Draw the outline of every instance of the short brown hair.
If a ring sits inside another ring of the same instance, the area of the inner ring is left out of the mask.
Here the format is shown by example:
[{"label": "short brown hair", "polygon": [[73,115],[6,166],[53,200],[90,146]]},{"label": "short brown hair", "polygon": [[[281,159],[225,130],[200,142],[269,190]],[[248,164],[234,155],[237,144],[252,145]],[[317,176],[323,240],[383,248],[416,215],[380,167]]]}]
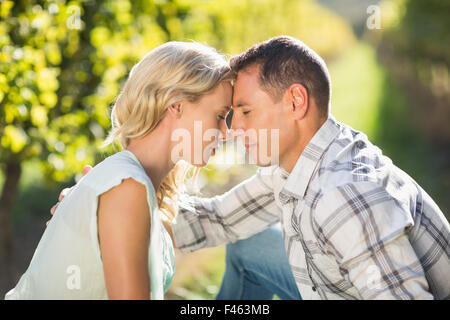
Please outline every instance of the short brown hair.
[{"label": "short brown hair", "polygon": [[259,82],[263,89],[268,93],[276,100],[279,100],[287,89],[294,83],[299,83],[305,87],[309,95],[313,97],[316,104],[319,110],[322,115],[328,115],[331,92],[331,82],[328,70],[324,61],[320,56],[300,40],[287,36],[279,36],[255,45],[246,51],[234,57],[230,60],[230,65],[235,75],[239,72],[251,66],[256,65],[260,66]]}]

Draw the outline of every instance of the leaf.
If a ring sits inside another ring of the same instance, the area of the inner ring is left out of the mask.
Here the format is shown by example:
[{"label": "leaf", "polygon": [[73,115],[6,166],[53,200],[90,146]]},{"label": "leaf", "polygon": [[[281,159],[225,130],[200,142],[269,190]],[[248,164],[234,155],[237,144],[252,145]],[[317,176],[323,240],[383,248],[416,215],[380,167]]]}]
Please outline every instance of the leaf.
[{"label": "leaf", "polygon": [[11,125],[7,125],[4,129],[3,135],[1,139],[1,145],[5,148],[10,149],[14,153],[18,153],[25,147],[28,142],[28,137],[22,128]]},{"label": "leaf", "polygon": [[0,4],[0,17],[2,18],[6,18],[8,17],[11,10],[14,5],[14,2],[12,1],[1,1]]},{"label": "leaf", "polygon": [[42,127],[46,125],[48,121],[47,110],[45,107],[37,105],[36,105],[32,107],[31,112],[31,120],[33,124],[37,127]]}]

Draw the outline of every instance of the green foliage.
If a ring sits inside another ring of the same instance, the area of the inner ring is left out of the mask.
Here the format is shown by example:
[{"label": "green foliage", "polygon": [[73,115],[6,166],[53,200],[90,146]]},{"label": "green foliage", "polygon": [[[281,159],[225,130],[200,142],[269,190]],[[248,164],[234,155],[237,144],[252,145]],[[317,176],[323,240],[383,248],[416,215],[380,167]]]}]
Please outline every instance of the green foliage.
[{"label": "green foliage", "polygon": [[368,135],[369,139],[373,139],[380,125],[377,116],[380,111],[380,102],[386,93],[383,90],[383,74],[377,61],[375,52],[370,46],[364,43],[358,43],[347,50],[329,67],[332,83],[331,111],[337,119],[352,126],[354,128],[362,131]]},{"label": "green foliage", "polygon": [[93,164],[96,151],[109,127],[108,107],[119,91],[120,81],[131,67],[148,49],[166,40],[165,33],[156,21],[147,18],[157,13],[156,6],[149,2],[142,2],[141,7],[131,8],[131,1],[71,1],[66,3],[62,1],[1,1],[0,13],[2,18],[0,25],[0,162],[23,161],[39,157],[47,178],[56,181],[64,181],[81,171],[85,163]]},{"label": "green foliage", "polygon": [[433,144],[448,148],[450,141],[450,127],[447,122],[450,116],[450,110],[448,103],[450,96],[450,35],[448,31],[450,27],[450,5],[449,1],[432,0],[428,1],[414,0],[387,0],[382,2],[381,10],[386,13],[383,23],[385,29],[379,38],[379,51],[384,64],[388,65],[392,74],[400,81],[404,90],[408,92],[418,104],[418,108],[411,110],[411,124],[421,131]]},{"label": "green foliage", "polygon": [[209,1],[179,0],[176,2],[184,7],[190,7],[189,13],[181,23],[184,37],[191,38],[200,41],[205,41],[229,54],[237,54],[256,43],[281,34],[287,34],[301,39],[311,47],[325,57],[337,54],[354,41],[353,33],[350,26],[344,20],[313,1],[307,0],[285,0],[281,1],[263,0],[229,0]]},{"label": "green foliage", "polygon": [[410,57],[418,64],[424,63],[431,64],[441,64],[450,65],[450,35],[448,31],[450,28],[450,21],[449,17],[450,5],[449,1],[433,0],[426,1],[416,0],[393,0],[394,12],[391,18],[392,28],[390,28],[388,36],[396,45],[397,51]]}]

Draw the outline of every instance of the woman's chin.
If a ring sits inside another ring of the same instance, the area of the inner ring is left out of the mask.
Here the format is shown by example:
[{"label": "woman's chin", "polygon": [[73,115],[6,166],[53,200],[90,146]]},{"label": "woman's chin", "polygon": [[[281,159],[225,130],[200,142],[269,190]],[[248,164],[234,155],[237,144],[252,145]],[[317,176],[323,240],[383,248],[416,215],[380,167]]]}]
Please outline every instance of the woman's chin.
[{"label": "woman's chin", "polygon": [[192,165],[199,168],[205,167],[208,163],[210,158],[210,156],[206,156],[208,157],[204,157],[201,161],[201,162],[196,161],[193,163],[190,164]]},{"label": "woman's chin", "polygon": [[209,162],[199,164],[198,163],[192,164],[191,162],[191,165],[198,168],[202,168],[206,166],[208,163]]}]

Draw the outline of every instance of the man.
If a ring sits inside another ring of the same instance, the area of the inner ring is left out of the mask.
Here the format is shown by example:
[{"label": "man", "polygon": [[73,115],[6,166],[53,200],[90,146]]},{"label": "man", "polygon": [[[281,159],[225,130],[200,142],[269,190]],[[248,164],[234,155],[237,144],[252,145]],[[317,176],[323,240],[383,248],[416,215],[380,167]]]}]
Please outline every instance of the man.
[{"label": "man", "polygon": [[[329,112],[331,90],[330,78],[324,61],[312,50],[300,41],[290,37],[280,36],[258,44],[232,59],[230,63],[235,73],[232,128],[236,132],[276,131],[277,135],[244,135],[246,149],[261,167],[255,175],[223,195],[208,199],[192,197],[183,202],[176,222],[172,228],[176,247],[186,252],[226,243],[235,243],[227,245],[227,268],[218,298],[230,299],[237,298],[249,299],[270,298],[275,292],[282,298],[295,299],[334,299],[450,299],[450,225],[436,204],[416,182],[392,163],[378,148],[370,143],[364,134],[336,121]],[[283,247],[276,225],[279,221],[281,228]],[[261,155],[263,147],[270,152],[265,159]]]},{"label": "man", "polygon": [[[172,230],[177,247],[185,252],[247,238],[281,221],[285,249],[297,287],[304,299],[450,299],[450,226],[440,209],[419,185],[384,156],[378,148],[370,143],[364,134],[336,121],[329,113],[331,85],[326,65],[318,55],[299,40],[282,36],[258,44],[231,60],[231,66],[237,76],[234,85],[232,129],[242,131],[265,129],[279,131],[279,150],[277,154],[270,154],[271,166],[260,169],[257,174],[223,195],[209,199],[191,198],[192,208],[182,209]],[[268,165],[261,162],[259,149],[263,147],[259,140],[249,136],[246,140],[246,150],[256,157],[257,165]],[[267,145],[274,145],[268,133]],[[270,278],[270,273],[257,278]]]}]

